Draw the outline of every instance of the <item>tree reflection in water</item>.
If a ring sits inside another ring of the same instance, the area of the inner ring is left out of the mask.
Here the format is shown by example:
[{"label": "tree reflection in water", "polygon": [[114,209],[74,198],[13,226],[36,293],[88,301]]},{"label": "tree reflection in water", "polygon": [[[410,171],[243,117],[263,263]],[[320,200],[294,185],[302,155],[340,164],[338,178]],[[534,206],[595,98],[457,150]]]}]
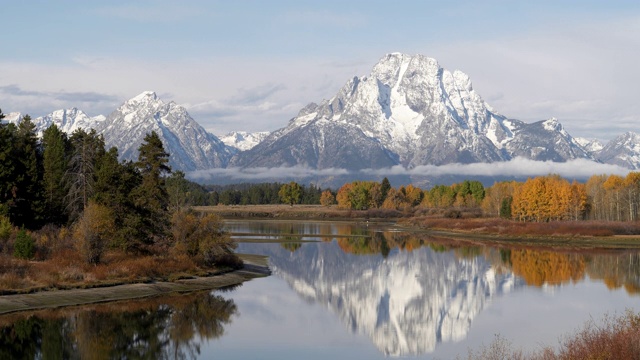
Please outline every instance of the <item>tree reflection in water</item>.
[{"label": "tree reflection in water", "polygon": [[526,284],[534,286],[552,285],[580,281],[587,275],[593,279],[601,279],[611,290],[623,287],[630,294],[640,294],[640,252],[635,250],[619,251],[610,250],[562,251],[550,249],[510,246],[499,247],[470,245],[464,241],[438,238],[425,234],[406,232],[375,232],[343,226],[339,230],[335,239],[343,252],[356,255],[367,255],[380,254],[386,259],[391,249],[410,252],[423,246],[428,246],[435,252],[453,251],[460,258],[486,257],[497,270],[510,270],[522,278]]},{"label": "tree reflection in water", "polygon": [[22,313],[0,317],[0,359],[6,359],[181,359],[196,358],[200,353],[200,341],[218,338],[224,334],[224,327],[238,311],[234,301],[208,292],[200,292],[186,295],[178,295],[141,300],[80,307],[71,309],[40,311],[31,313]]}]

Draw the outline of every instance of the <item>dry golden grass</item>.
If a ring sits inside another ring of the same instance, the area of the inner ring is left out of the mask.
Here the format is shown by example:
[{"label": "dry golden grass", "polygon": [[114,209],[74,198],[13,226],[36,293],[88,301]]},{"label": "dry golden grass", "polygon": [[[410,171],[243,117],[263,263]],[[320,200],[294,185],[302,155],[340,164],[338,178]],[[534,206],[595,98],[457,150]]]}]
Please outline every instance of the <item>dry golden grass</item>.
[{"label": "dry golden grass", "polygon": [[113,250],[106,253],[104,257],[104,261],[96,265],[92,265],[85,262],[77,251],[67,248],[63,248],[52,252],[47,260],[35,261],[18,260],[7,254],[0,254],[0,294],[22,293],[48,289],[58,289],[81,288],[128,283],[145,282],[153,280],[167,280],[187,277],[197,275],[207,275],[216,273],[225,269],[205,267],[183,254],[149,255],[129,255],[122,252]]},{"label": "dry golden grass", "polygon": [[526,355],[519,349],[514,349],[509,341],[501,337],[497,337],[491,344],[476,351],[470,351],[467,360],[490,360],[499,359],[562,360],[585,359],[611,360],[630,359],[640,359],[640,313],[636,314],[628,310],[625,315],[614,317],[606,316],[599,324],[592,321],[587,322],[581,330],[562,339],[558,348],[545,347],[539,351]]},{"label": "dry golden grass", "polygon": [[496,218],[478,218],[456,219],[436,217],[418,217],[411,219],[410,223],[424,228],[470,232],[516,236],[586,236],[603,237],[616,235],[635,236],[640,237],[640,223],[622,222],[584,221],[555,221],[542,223],[514,221]]}]

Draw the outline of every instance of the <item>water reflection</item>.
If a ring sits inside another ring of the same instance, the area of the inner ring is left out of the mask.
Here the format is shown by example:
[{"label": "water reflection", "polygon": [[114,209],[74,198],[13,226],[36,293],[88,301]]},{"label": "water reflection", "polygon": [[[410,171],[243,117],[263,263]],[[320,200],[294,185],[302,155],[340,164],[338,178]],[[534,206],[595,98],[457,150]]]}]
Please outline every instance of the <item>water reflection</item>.
[{"label": "water reflection", "polygon": [[[389,355],[419,354],[433,351],[437,343],[443,341],[457,341],[464,338],[473,320],[494,296],[511,291],[522,284],[509,272],[497,273],[489,263],[480,257],[470,258],[459,258],[454,251],[438,253],[428,247],[417,248],[411,251],[390,250],[387,242],[380,242],[378,238],[365,241],[357,237],[357,241],[305,244],[293,253],[279,246],[267,247],[273,274],[286,280],[297,293],[308,300],[329,306],[352,331],[367,334],[382,353]],[[249,253],[261,245],[243,244]],[[342,251],[346,244],[353,254]],[[376,255],[352,255],[372,252]]]},{"label": "water reflection", "polygon": [[432,238],[424,234],[390,230],[386,228],[324,224],[317,228],[334,237],[325,237],[325,243],[289,243],[271,246],[260,244],[241,244],[241,252],[268,254],[274,275],[284,279],[297,293],[308,301],[327,305],[352,332],[366,334],[380,351],[388,356],[415,355],[432,352],[440,342],[455,342],[465,339],[474,319],[496,298],[529,286],[547,288],[570,282],[579,282],[587,277],[604,280],[610,288],[624,286],[629,293],[636,293],[640,283],[640,258],[638,252],[624,252],[576,253],[524,248],[494,247],[473,245],[468,242]]},{"label": "water reflection", "polygon": [[213,339],[224,335],[224,326],[230,322],[237,309],[234,301],[207,292],[192,294],[90,306],[51,311],[51,310],[0,316],[0,359],[106,359],[117,358],[178,359],[197,358],[200,353],[201,339]]}]

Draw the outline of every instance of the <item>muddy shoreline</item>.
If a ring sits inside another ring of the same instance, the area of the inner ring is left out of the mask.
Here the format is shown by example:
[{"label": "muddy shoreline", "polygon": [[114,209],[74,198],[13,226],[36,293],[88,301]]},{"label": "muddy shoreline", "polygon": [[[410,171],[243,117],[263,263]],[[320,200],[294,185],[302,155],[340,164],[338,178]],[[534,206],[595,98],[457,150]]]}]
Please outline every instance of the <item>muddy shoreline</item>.
[{"label": "muddy shoreline", "polygon": [[175,293],[184,293],[203,290],[219,289],[241,284],[246,281],[256,278],[268,276],[270,272],[266,264],[266,258],[257,256],[242,257],[246,265],[241,269],[217,275],[205,277],[197,277],[169,282],[163,281],[144,283],[136,283],[94,288],[43,291],[32,293],[0,296],[0,315],[10,313],[99,303],[123,300],[137,299]]}]

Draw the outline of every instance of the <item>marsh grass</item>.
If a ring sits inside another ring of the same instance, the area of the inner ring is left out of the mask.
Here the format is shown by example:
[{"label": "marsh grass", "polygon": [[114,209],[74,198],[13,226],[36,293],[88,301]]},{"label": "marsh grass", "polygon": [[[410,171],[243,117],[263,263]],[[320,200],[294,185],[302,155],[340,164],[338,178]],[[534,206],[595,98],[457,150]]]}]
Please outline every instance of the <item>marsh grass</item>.
[{"label": "marsh grass", "polygon": [[513,221],[497,218],[457,218],[427,217],[423,216],[411,219],[410,223],[424,228],[461,231],[514,236],[581,236],[604,237],[618,235],[640,235],[640,223],[591,221],[555,221],[542,223]]},{"label": "marsh grass", "polygon": [[640,359],[640,314],[628,310],[624,315],[616,316],[605,316],[603,320],[599,322],[591,320],[585,323],[583,327],[575,333],[561,338],[558,348],[546,347],[526,355],[521,349],[515,349],[510,341],[498,335],[492,343],[477,350],[469,350],[466,360],[492,360],[505,359],[528,360],[567,360],[582,359],[605,360]]}]

